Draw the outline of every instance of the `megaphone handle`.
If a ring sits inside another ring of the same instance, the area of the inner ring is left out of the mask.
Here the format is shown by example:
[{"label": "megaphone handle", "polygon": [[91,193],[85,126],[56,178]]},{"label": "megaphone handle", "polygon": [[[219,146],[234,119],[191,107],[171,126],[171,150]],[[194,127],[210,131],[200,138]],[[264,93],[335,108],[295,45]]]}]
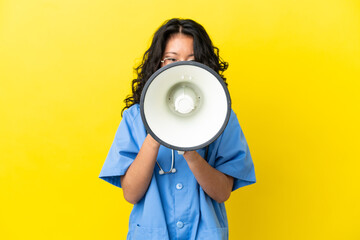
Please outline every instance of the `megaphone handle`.
[{"label": "megaphone handle", "polygon": [[185,152],[186,151],[177,151],[179,155],[183,155]]}]

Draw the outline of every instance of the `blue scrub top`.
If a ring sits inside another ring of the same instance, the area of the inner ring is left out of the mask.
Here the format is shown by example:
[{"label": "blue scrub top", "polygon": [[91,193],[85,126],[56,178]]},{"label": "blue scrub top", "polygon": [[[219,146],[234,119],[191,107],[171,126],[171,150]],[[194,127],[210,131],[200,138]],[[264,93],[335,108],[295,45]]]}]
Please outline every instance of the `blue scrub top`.
[{"label": "blue scrub top", "polygon": [[[156,164],[149,187],[144,197],[134,206],[130,216],[127,239],[161,240],[174,239],[199,240],[204,239],[221,240],[228,239],[228,222],[224,203],[218,203],[207,195],[197,182],[185,159],[175,151],[175,163],[176,173],[159,175],[159,169]],[[232,110],[230,119],[222,135],[209,146],[207,162],[218,170],[234,178],[233,190],[256,182],[254,168],[248,145],[234,112]],[[147,134],[141,118],[139,105],[136,104],[123,112],[123,118],[117,131],[113,142],[100,174],[100,178],[116,186],[121,187],[120,178],[127,170],[137,155]],[[171,149],[160,146],[157,160],[165,172],[171,168]],[[204,158],[205,149],[196,150]]]}]

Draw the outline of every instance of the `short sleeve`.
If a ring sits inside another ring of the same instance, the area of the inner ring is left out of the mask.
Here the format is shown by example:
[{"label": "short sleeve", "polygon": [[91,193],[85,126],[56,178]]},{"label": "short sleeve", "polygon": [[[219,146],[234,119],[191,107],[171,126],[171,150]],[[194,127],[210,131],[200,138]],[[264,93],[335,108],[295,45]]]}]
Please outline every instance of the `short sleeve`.
[{"label": "short sleeve", "polygon": [[139,116],[131,114],[131,108],[123,112],[123,118],[118,128],[113,142],[111,146],[99,176],[102,179],[118,187],[121,187],[120,176],[124,175],[129,167],[136,157],[138,152],[140,148],[137,142],[138,139],[135,118]]},{"label": "short sleeve", "polygon": [[228,124],[223,133],[220,137],[216,155],[215,168],[220,171],[234,178],[233,191],[239,188],[256,182],[254,166],[248,145],[235,113],[232,111]]}]

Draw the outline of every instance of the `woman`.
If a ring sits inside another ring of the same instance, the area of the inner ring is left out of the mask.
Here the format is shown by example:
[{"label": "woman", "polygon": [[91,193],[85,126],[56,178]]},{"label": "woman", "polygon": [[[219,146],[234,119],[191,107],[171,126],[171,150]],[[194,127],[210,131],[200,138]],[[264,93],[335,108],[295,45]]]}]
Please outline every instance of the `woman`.
[{"label": "woman", "polygon": [[[195,151],[188,151],[181,155],[175,154],[176,171],[167,171],[171,166],[172,150],[160,145],[147,133],[141,119],[139,105],[141,92],[146,82],[155,71],[168,64],[178,61],[197,61],[210,67],[226,80],[222,74],[227,68],[228,64],[220,59],[218,50],[212,43],[204,28],[193,20],[185,19],[171,19],[163,24],[155,33],[151,46],[145,53],[141,65],[136,68],[139,77],[132,82],[133,94],[125,100],[126,106],[123,110],[123,117],[108,155],[99,177],[116,186],[123,188],[124,198],[134,205],[130,218],[129,225],[128,239],[228,239],[228,226],[224,202],[229,198],[232,191],[238,188],[255,182],[254,167],[246,141],[236,116],[232,110],[226,129],[218,138],[206,148]],[[159,174],[167,170],[166,174]]]}]

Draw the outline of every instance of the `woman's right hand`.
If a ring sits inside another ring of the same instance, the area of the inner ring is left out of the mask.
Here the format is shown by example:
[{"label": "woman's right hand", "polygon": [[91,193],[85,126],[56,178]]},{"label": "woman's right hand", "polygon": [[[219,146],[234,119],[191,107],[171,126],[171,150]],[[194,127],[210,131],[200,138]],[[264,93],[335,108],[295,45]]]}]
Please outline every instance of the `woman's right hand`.
[{"label": "woman's right hand", "polygon": [[149,133],[144,141],[142,146],[137,156],[126,172],[125,175],[121,176],[121,185],[123,189],[124,198],[130,203],[135,204],[144,196],[149,186],[153,173],[160,145]]},{"label": "woman's right hand", "polygon": [[152,145],[152,146],[158,150],[160,146],[160,145],[149,133],[146,138],[147,140],[148,138],[148,144]]}]

